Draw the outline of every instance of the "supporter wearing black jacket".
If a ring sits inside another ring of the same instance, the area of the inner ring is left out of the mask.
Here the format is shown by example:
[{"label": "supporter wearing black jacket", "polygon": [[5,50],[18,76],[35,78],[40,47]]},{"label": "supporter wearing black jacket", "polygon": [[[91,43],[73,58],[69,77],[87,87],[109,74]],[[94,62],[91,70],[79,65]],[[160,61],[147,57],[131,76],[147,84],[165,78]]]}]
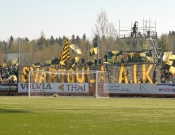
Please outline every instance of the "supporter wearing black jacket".
[{"label": "supporter wearing black jacket", "polygon": [[0,83],[3,83],[3,81],[1,77],[0,79]]},{"label": "supporter wearing black jacket", "polygon": [[16,65],[14,65],[14,67],[12,69],[13,75],[19,76],[18,75],[18,69]]},{"label": "supporter wearing black jacket", "polygon": [[107,53],[105,53],[104,57],[104,61],[107,62]]},{"label": "supporter wearing black jacket", "polygon": [[97,60],[95,56],[94,58],[94,66],[98,65],[97,64]]},{"label": "supporter wearing black jacket", "polygon": [[85,62],[85,60],[84,55],[81,59],[81,66],[84,66]]}]

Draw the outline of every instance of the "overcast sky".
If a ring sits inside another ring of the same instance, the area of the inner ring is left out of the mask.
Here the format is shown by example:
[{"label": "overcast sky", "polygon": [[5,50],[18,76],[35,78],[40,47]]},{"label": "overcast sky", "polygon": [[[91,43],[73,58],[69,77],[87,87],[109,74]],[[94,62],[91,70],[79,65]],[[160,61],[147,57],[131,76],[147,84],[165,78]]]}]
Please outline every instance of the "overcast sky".
[{"label": "overcast sky", "polygon": [[92,29],[95,25],[98,13],[103,9],[107,13],[109,21],[113,23],[117,30],[119,29],[119,19],[122,26],[130,27],[132,22],[137,21],[143,26],[143,19],[147,20],[151,19],[154,23],[156,20],[158,35],[174,30],[175,32],[175,0],[92,0],[30,0],[0,0],[0,40],[7,40],[11,35],[15,38],[20,37],[22,38],[27,37],[31,40],[39,37],[42,30],[47,38],[50,38],[50,36],[59,37],[65,36],[70,38],[72,34],[82,37],[85,32],[87,38],[92,39]]}]

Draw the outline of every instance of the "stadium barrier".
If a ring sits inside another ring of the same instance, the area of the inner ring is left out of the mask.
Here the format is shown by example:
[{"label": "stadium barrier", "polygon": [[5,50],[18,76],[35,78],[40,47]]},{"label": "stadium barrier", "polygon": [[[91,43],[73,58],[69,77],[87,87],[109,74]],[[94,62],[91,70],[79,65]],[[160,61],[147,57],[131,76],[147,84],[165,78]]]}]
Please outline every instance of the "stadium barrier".
[{"label": "stadium barrier", "polygon": [[[140,95],[144,96],[145,95],[150,96],[148,95],[163,96],[175,96],[175,84],[128,84],[108,83],[104,83],[104,89],[108,89],[109,93],[111,96],[130,95]],[[36,93],[41,93],[49,95],[56,93],[58,93],[60,95],[75,95],[94,96],[95,94],[95,90],[96,86],[94,85],[92,85],[92,86],[87,83],[33,83],[31,84],[30,85],[31,93],[34,93],[34,95],[39,95]],[[0,84],[0,95],[27,95],[28,93],[29,88],[29,84],[27,83],[17,83],[13,84]]]}]

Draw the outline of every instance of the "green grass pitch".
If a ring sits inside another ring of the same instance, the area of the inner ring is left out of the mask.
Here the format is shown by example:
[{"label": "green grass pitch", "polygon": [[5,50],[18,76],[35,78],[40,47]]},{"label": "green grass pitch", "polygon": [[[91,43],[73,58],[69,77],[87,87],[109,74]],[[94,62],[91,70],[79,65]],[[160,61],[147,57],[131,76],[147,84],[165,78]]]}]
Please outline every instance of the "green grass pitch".
[{"label": "green grass pitch", "polygon": [[97,99],[93,97],[62,96],[56,97],[34,97],[10,96],[6,97],[1,95],[0,100],[0,135],[171,135],[175,134],[175,98],[101,98]]}]

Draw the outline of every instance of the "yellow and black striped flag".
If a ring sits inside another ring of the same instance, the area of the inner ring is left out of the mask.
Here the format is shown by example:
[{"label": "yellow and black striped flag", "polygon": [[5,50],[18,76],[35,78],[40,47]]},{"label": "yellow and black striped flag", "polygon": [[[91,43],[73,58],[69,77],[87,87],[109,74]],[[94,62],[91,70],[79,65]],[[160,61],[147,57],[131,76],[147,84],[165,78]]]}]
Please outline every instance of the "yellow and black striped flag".
[{"label": "yellow and black striped flag", "polygon": [[97,50],[98,52],[97,47],[94,48],[93,46],[90,50],[90,54],[89,55],[91,56],[97,54]]},{"label": "yellow and black striped flag", "polygon": [[77,55],[73,60],[72,58],[72,66],[73,68],[76,64],[77,63],[78,63],[80,59]]},{"label": "yellow and black striped flag", "polygon": [[174,74],[175,72],[175,60],[171,60],[173,61],[168,61],[163,67],[163,69],[165,69],[169,71],[170,73]]},{"label": "yellow and black striped flag", "polygon": [[66,39],[66,41],[65,45],[64,45],[61,53],[60,62],[61,65],[65,65],[65,63],[69,58],[70,60],[70,49],[68,41],[68,39]]},{"label": "yellow and black striped flag", "polygon": [[94,55],[98,53],[98,45],[97,41],[95,41],[92,48],[90,50],[89,56],[90,56]]},{"label": "yellow and black striped flag", "polygon": [[170,55],[171,57],[172,52],[164,52],[163,58],[161,59],[165,62],[168,62]]},{"label": "yellow and black striped flag", "polygon": [[171,57],[170,55],[168,60],[163,67],[163,68],[168,70],[170,73],[175,74],[175,55],[171,55]]}]

